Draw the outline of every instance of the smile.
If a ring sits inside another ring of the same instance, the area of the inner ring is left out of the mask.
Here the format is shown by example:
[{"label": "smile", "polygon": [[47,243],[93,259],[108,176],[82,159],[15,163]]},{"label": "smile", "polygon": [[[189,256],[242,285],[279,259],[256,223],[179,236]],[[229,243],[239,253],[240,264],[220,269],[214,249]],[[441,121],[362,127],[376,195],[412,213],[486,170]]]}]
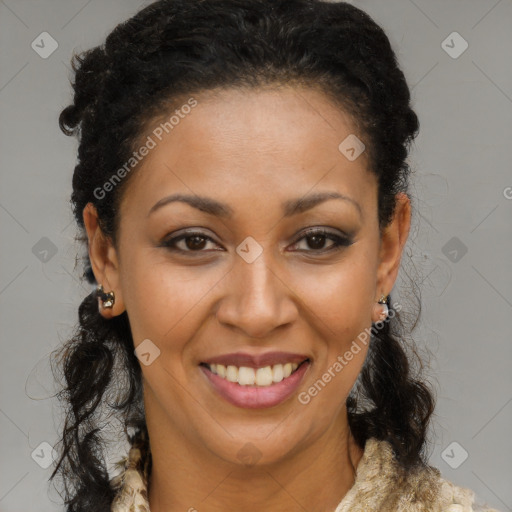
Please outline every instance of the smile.
[{"label": "smile", "polygon": [[199,367],[213,390],[231,404],[241,408],[256,409],[273,407],[280,404],[289,398],[296,391],[312,363],[308,358],[300,363],[288,363],[256,368],[230,365],[200,363]]}]

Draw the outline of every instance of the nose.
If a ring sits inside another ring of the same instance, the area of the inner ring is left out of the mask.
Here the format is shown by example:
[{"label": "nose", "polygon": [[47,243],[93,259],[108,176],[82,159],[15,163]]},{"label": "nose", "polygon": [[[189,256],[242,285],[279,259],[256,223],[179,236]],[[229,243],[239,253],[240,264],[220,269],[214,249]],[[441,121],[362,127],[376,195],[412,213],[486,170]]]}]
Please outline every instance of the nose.
[{"label": "nose", "polygon": [[219,322],[224,325],[239,329],[248,337],[259,338],[268,337],[276,328],[292,323],[298,314],[298,310],[294,292],[282,273],[264,257],[265,251],[260,255],[253,263],[248,263],[241,258],[236,260],[232,269],[225,279],[225,294],[218,305],[216,315]]}]

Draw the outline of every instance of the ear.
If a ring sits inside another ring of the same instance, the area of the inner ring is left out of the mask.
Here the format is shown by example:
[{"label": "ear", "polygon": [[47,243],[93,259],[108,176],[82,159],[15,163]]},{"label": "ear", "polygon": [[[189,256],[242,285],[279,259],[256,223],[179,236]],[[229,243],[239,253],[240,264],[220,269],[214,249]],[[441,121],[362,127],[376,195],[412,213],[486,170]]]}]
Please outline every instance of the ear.
[{"label": "ear", "polygon": [[377,288],[378,296],[375,300],[379,300],[381,294],[387,295],[393,287],[398,274],[403,249],[409,235],[411,216],[411,209],[409,197],[404,193],[396,194],[396,203],[395,210],[392,221],[383,231],[381,238],[381,242],[379,256],[379,264],[377,272]]},{"label": "ear", "polygon": [[98,223],[98,216],[96,208],[92,203],[88,203],[83,210],[83,218],[88,238],[88,247],[89,257],[94,275],[98,284],[102,284],[106,293],[113,291],[115,294],[115,300],[112,308],[98,308],[103,317],[108,319],[123,313],[125,308],[120,285],[120,280],[118,258],[116,250],[110,237],[106,236],[102,231]]}]

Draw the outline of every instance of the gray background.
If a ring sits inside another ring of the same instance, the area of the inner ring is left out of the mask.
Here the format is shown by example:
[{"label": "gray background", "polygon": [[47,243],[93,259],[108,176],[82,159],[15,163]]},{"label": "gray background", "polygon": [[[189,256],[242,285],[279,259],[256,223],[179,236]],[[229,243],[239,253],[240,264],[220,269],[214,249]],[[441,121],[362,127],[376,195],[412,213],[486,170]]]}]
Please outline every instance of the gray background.
[{"label": "gray background", "polygon": [[[512,171],[512,0],[353,0],[353,4],[366,10],[388,33],[412,90],[413,104],[420,118],[421,130],[409,159],[416,176],[411,192],[415,210],[404,265],[420,275],[414,278],[422,290],[423,314],[413,339],[435,353],[430,374],[439,395],[432,433],[431,461],[449,481],[474,489],[478,497],[502,511],[512,511],[512,374],[510,370],[512,346],[508,322],[512,309]],[[54,399],[48,399],[54,388],[48,366],[48,354],[69,336],[77,319],[77,306],[91,288],[78,280],[82,268],[74,264],[79,245],[74,241],[75,229],[68,204],[77,143],[59,132],[56,117],[70,99],[69,64],[72,49],[83,50],[102,42],[111,29],[146,4],[136,0],[1,0],[0,5],[0,142],[1,158],[0,218],[1,240],[0,295],[1,354],[0,443],[0,512],[61,511],[58,496],[47,481],[52,469],[39,467],[51,458],[51,447],[57,440],[60,421]],[[30,45],[45,30],[58,42],[57,50],[43,59]],[[445,50],[460,53],[462,40],[450,34],[457,31],[470,47],[455,59]],[[396,287],[402,293],[402,274]]]}]

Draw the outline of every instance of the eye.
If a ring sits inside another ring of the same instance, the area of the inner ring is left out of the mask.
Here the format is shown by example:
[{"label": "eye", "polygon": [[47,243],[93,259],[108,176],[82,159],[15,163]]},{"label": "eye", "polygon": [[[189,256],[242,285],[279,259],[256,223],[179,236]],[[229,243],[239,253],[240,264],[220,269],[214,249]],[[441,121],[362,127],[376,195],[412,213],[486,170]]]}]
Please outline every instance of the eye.
[{"label": "eye", "polygon": [[[204,249],[208,242],[212,242],[213,244],[217,245],[213,239],[201,232],[187,232],[180,235],[164,240],[161,246],[168,248],[171,250],[179,252],[206,252]],[[177,245],[181,242],[181,246]],[[218,248],[213,250],[219,250]]]},{"label": "eye", "polygon": [[[307,246],[312,247],[312,250],[305,249],[305,252],[322,252],[322,253],[339,250],[343,247],[347,247],[353,243],[353,240],[349,237],[336,234],[320,228],[315,228],[307,231],[294,245],[295,246],[299,245],[298,242],[304,240]],[[333,243],[325,249],[325,244],[327,240],[331,240]],[[298,250],[304,250],[303,248]]]}]

